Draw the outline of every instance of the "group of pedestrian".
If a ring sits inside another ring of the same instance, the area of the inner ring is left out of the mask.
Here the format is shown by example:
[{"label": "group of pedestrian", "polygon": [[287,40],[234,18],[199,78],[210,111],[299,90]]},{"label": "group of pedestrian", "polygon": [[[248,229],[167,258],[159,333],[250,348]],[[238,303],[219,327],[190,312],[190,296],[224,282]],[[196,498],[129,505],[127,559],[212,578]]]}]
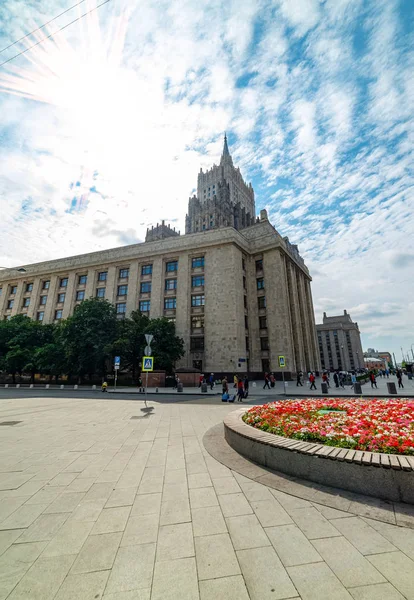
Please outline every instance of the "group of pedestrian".
[{"label": "group of pedestrian", "polygon": [[267,373],[267,371],[264,375],[264,384],[263,389],[270,389],[275,387],[275,383],[276,379],[275,378],[274,373]]},{"label": "group of pedestrian", "polygon": [[[248,397],[249,387],[249,381],[247,375],[244,378],[240,376],[234,375],[233,380],[233,386],[236,390],[237,396],[237,401],[241,402]],[[229,390],[228,381],[225,375],[222,380],[222,391],[223,397],[229,395]]]}]

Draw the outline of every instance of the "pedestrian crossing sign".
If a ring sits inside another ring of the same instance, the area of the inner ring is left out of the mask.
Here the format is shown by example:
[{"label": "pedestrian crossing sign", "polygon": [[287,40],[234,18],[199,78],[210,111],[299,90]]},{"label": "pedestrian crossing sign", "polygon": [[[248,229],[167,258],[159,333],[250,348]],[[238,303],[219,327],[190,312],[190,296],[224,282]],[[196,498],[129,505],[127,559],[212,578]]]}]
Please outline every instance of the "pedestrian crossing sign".
[{"label": "pedestrian crossing sign", "polygon": [[145,356],[143,357],[142,370],[144,372],[152,372],[153,370],[153,357]]},{"label": "pedestrian crossing sign", "polygon": [[285,363],[285,356],[278,356],[279,366],[280,368],[284,368],[286,366]]}]

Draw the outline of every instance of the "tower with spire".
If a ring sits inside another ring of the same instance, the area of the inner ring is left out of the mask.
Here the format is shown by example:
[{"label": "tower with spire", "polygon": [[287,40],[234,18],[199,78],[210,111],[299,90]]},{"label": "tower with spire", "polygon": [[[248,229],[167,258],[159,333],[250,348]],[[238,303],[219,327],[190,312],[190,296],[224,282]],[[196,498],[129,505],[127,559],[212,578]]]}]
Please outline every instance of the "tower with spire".
[{"label": "tower with spire", "polygon": [[198,176],[197,195],[189,199],[188,212],[186,219],[186,233],[195,233],[212,229],[231,226],[237,229],[243,229],[255,223],[255,203],[254,192],[251,183],[247,184],[244,180],[238,167],[234,167],[233,162],[228,146],[227,137],[225,133],[222,153],[219,166],[214,164],[212,168],[205,172],[201,168]]}]

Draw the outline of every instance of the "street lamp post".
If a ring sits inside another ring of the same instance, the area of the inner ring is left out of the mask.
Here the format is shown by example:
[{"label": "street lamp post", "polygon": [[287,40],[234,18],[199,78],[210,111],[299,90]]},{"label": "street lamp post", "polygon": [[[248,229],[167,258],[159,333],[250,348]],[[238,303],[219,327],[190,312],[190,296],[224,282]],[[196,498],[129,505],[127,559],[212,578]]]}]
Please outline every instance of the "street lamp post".
[{"label": "street lamp post", "polygon": [[345,367],[344,352],[344,347],[341,343],[340,349],[341,347],[341,354],[342,370],[345,371],[346,371]]},{"label": "street lamp post", "polygon": [[357,368],[359,372],[360,369],[359,354],[358,350],[357,352],[356,350],[357,362]]},{"label": "street lamp post", "polygon": [[413,359],[414,362],[414,354],[413,349],[414,343],[412,344],[411,345],[411,351]]}]

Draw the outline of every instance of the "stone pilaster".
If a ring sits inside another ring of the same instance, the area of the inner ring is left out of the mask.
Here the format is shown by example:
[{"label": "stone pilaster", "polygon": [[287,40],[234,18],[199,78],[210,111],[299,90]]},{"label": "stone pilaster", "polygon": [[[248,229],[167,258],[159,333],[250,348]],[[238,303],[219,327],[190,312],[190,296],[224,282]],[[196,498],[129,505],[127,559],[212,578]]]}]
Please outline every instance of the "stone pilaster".
[{"label": "stone pilaster", "polygon": [[97,277],[95,269],[89,269],[87,273],[87,282],[85,290],[85,299],[88,299],[96,297],[96,277]]},{"label": "stone pilaster", "polygon": [[287,262],[288,284],[289,296],[292,321],[292,328],[296,366],[297,370],[306,371],[306,365],[304,349],[303,328],[300,309],[299,298],[299,293],[296,274],[297,268],[294,263],[288,260]]},{"label": "stone pilaster", "polygon": [[71,272],[68,276],[68,282],[67,286],[65,290],[65,302],[63,307],[62,318],[66,319],[73,314],[74,307],[75,301],[75,290],[76,276],[76,272]]},{"label": "stone pilaster", "polygon": [[110,303],[115,304],[116,299],[117,271],[116,266],[111,266],[107,269],[106,292],[105,297]]},{"label": "stone pilaster", "polygon": [[[165,277],[165,263],[162,257],[156,257],[152,262],[153,266],[152,271],[152,275],[150,315],[151,319],[163,316],[163,293]],[[182,268],[179,262],[178,269]]]},{"label": "stone pilaster", "polygon": [[46,305],[41,309],[44,310],[44,317],[43,322],[47,324],[52,323],[54,319],[54,314],[56,303],[56,293],[58,284],[60,277],[59,275],[51,275],[50,278],[50,284],[49,288],[47,292],[47,298]]},{"label": "stone pilaster", "polygon": [[[178,262],[177,284],[176,297],[176,335],[180,337],[184,340],[185,354],[183,358],[179,361],[179,366],[183,366],[192,367],[192,361],[190,351],[191,311],[191,276],[190,272],[191,264],[191,258],[187,255],[181,255]],[[163,305],[165,272],[161,279],[161,288],[160,292],[161,298],[161,303]],[[162,268],[165,270],[165,263]]]},{"label": "stone pilaster", "polygon": [[26,281],[25,280],[21,280],[16,282],[17,288],[17,293],[15,294],[13,307],[11,312],[11,316],[15,316],[18,314],[22,313],[22,303],[24,290],[26,285]]},{"label": "stone pilaster", "polygon": [[33,282],[33,289],[31,293],[30,300],[30,304],[27,311],[27,317],[36,319],[37,314],[38,310],[40,291],[41,282],[40,278],[36,278]]},{"label": "stone pilaster", "polygon": [[138,261],[132,261],[129,267],[128,289],[127,304],[127,316],[129,317],[133,311],[137,310],[137,298],[139,293],[138,286]]}]

